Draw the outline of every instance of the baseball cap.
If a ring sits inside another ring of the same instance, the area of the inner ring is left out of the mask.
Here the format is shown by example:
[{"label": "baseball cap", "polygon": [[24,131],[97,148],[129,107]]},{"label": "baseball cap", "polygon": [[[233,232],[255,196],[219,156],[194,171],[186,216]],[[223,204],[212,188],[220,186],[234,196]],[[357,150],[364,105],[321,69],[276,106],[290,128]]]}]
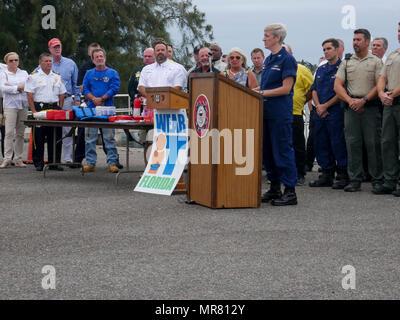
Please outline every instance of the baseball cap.
[{"label": "baseball cap", "polygon": [[55,38],[51,39],[48,43],[48,47],[54,47],[58,45],[61,45],[61,41],[58,38]]}]

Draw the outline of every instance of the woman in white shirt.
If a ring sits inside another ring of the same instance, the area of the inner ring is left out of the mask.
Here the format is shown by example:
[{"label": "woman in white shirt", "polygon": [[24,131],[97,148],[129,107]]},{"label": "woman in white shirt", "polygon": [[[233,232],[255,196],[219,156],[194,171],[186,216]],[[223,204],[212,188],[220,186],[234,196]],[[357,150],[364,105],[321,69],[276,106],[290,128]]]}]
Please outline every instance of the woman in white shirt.
[{"label": "woman in white shirt", "polygon": [[[0,73],[0,89],[3,95],[3,105],[5,120],[5,153],[3,162],[0,166],[0,168],[5,168],[11,165],[13,152],[15,166],[24,168],[27,166],[22,162],[22,157],[24,142],[24,134],[25,128],[23,121],[27,119],[28,105],[26,94],[24,91],[25,82],[28,77],[28,73],[25,71],[18,68],[19,62],[19,58],[18,54],[14,52],[10,52],[5,55],[4,60],[7,65],[7,69]],[[13,142],[15,136],[15,145]]]}]

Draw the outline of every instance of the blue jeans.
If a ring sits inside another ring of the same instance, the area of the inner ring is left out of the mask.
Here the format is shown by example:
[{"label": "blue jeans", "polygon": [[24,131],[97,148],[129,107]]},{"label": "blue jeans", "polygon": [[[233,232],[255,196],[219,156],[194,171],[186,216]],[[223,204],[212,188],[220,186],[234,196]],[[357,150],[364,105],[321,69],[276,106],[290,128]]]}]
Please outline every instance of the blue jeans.
[{"label": "blue jeans", "polygon": [[[96,165],[97,157],[96,148],[96,144],[98,137],[98,128],[85,128],[85,148],[86,162],[94,167]],[[102,128],[103,133],[104,143],[106,151],[107,157],[107,165],[117,164],[118,160],[118,153],[116,148],[115,133],[115,129],[108,129]]]}]

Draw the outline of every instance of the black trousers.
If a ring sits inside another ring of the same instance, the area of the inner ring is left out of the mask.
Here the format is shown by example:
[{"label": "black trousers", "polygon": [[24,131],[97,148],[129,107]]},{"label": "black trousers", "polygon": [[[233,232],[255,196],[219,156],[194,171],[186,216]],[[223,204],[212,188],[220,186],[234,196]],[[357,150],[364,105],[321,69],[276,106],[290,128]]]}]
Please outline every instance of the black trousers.
[{"label": "black trousers", "polygon": [[53,146],[54,142],[53,134],[54,136],[53,130],[56,130],[56,141],[60,141],[56,144],[56,157],[55,162],[60,164],[61,160],[61,156],[62,144],[61,140],[62,136],[62,127],[47,127],[44,126],[40,127],[35,127],[33,130],[34,144],[33,146],[32,157],[35,167],[44,166],[44,159],[43,161],[44,154],[44,145],[47,140],[48,160],[49,165],[54,162],[53,155]]},{"label": "black trousers", "polygon": [[297,175],[303,177],[306,175],[305,169],[306,157],[305,141],[304,130],[304,120],[302,115],[293,115],[293,122],[292,126],[293,130],[293,146],[295,154],[295,158],[297,171]]},{"label": "black trousers", "polygon": [[[35,167],[44,166],[44,146],[47,141],[48,161],[49,164],[56,162],[57,163],[61,163],[62,141],[61,142],[62,134],[62,127],[54,127],[38,126],[33,128],[33,138],[32,159]],[[35,109],[38,111],[44,110],[50,108],[47,106],[43,106],[43,108],[37,103],[35,103]],[[56,156],[53,160],[54,143],[54,129],[56,133],[56,147]],[[51,108],[55,110],[60,110],[60,108],[52,106]]]},{"label": "black trousers", "polygon": [[306,163],[309,168],[312,168],[314,163],[315,158],[314,143],[314,133],[315,121],[313,116],[315,112],[316,112],[314,108],[310,113],[309,126],[309,133],[307,141],[306,154]]}]

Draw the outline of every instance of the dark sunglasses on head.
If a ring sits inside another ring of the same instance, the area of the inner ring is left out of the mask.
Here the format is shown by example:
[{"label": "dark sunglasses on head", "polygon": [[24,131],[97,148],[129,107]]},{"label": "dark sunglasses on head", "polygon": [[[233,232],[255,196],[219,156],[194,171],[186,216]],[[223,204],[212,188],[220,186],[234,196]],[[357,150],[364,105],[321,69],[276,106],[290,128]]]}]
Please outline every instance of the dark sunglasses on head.
[{"label": "dark sunglasses on head", "polygon": [[234,60],[235,59],[240,60],[241,58],[241,56],[230,56],[230,60]]}]

